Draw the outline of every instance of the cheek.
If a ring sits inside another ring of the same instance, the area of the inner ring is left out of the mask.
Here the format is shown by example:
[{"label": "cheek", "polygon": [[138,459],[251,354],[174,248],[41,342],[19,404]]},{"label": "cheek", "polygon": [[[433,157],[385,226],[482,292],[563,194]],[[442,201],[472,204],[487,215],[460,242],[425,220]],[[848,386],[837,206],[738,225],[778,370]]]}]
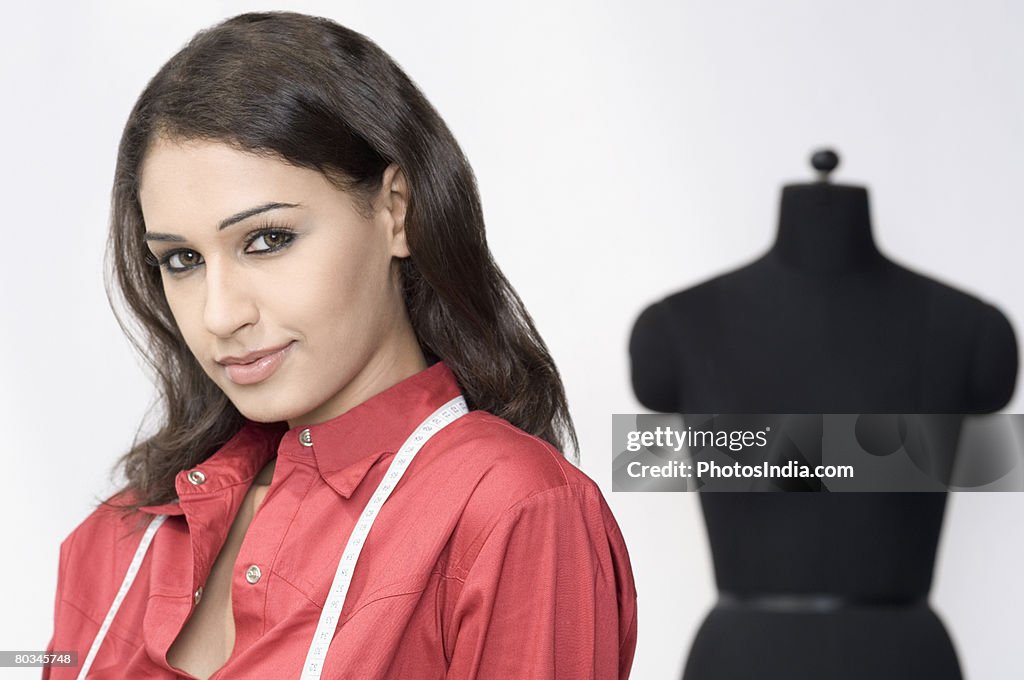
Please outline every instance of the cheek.
[{"label": "cheek", "polygon": [[199,325],[201,318],[201,310],[197,310],[194,302],[180,290],[176,289],[164,295],[179,331],[190,349],[195,353],[197,348]]},{"label": "cheek", "polygon": [[389,283],[390,259],[382,249],[363,242],[357,247],[341,247],[321,250],[315,261],[308,261],[301,272],[295,272],[288,280],[294,294],[289,295],[291,308],[314,328],[327,328],[332,336],[343,335],[350,337],[374,331],[386,315],[389,304]]},{"label": "cheek", "polygon": [[307,279],[311,288],[306,297],[302,313],[306,324],[304,329],[310,348],[323,368],[365,363],[371,354],[387,343],[387,338],[393,327],[394,306],[402,302],[399,294],[396,303],[388,281],[390,269],[379,257],[337,258],[333,265],[318,271],[316,276]]}]

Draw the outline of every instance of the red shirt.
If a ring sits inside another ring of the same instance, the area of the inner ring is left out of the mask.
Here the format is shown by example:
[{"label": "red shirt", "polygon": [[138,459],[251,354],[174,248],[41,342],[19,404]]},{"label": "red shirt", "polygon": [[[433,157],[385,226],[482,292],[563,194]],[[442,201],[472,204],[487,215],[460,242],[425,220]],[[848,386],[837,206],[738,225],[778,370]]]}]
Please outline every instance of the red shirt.
[{"label": "red shirt", "polygon": [[[323,678],[396,679],[627,679],[636,643],[636,595],[627,552],[621,533],[597,485],[547,443],[486,412],[473,411],[445,427],[422,448],[379,513],[361,553],[324,667]],[[299,441],[304,429],[250,422],[215,454],[194,468],[206,474],[199,485],[186,469],[175,478],[179,502],[147,508],[126,518],[101,505],[61,545],[52,650],[77,650],[83,662],[141,541],[140,513],[170,515],[158,531],[95,659],[88,678],[168,679],[193,677],[168,665],[165,655],[194,609],[194,594],[205,582],[253,479],[276,453],[273,481],[246,533],[231,576],[236,639],[229,660],[211,678],[298,678],[347,537],[399,447],[426,416],[460,393],[449,367],[439,362],[331,420],[310,427],[311,447]],[[79,668],[45,668],[43,679],[76,678]],[[253,564],[263,575],[253,584],[245,576]]]}]

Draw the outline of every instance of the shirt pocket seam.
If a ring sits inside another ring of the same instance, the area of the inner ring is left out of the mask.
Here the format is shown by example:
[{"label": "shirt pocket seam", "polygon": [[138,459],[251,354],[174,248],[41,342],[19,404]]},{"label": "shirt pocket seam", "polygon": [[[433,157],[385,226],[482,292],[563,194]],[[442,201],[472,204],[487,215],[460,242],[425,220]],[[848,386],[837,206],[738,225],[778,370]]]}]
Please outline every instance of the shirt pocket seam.
[{"label": "shirt pocket seam", "polygon": [[[412,586],[404,582],[396,584],[389,584],[381,586],[359,600],[353,605],[354,609],[341,620],[339,625],[343,625],[366,607],[381,600],[397,597],[422,594],[428,589],[429,583],[422,586]],[[275,576],[291,587],[308,601],[322,611],[325,604],[312,597],[299,585],[294,583],[280,573],[274,572]]]},{"label": "shirt pocket seam", "polygon": [[[129,646],[139,646],[143,644],[142,638],[135,640],[129,639],[119,630],[120,624],[117,624],[116,616],[107,631],[107,636],[115,637],[123,644]],[[95,615],[91,614],[78,604],[65,598],[62,602],[75,610],[93,624],[97,626],[97,635],[105,617],[98,619]],[[95,639],[95,635],[89,642],[90,646]]]}]

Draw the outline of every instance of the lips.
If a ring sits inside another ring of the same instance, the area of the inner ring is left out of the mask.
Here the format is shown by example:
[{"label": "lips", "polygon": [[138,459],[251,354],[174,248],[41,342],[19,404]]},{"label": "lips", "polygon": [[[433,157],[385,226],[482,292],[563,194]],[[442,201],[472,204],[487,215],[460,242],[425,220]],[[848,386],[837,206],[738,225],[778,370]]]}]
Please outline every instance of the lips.
[{"label": "lips", "polygon": [[[232,382],[242,385],[248,385],[262,382],[274,374],[285,360],[295,342],[293,341],[277,349],[260,350],[241,357],[226,357],[218,362],[224,365],[226,375]],[[243,359],[251,359],[245,363]]]},{"label": "lips", "polygon": [[278,346],[254,351],[242,356],[227,356],[214,361],[222,365],[236,365],[252,363],[259,359],[279,351],[292,344],[289,342]]}]

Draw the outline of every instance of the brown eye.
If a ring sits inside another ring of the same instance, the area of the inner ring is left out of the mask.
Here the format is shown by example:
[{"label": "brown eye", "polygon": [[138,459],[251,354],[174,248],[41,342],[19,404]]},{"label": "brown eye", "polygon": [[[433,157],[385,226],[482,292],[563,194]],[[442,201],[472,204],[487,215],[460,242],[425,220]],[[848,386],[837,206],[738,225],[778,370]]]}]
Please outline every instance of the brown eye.
[{"label": "brown eye", "polygon": [[202,264],[202,258],[200,254],[195,251],[185,249],[174,251],[166,255],[161,262],[170,273],[181,273]]},{"label": "brown eye", "polygon": [[295,235],[284,231],[266,231],[257,235],[249,244],[249,252],[269,252],[277,250],[288,245]]}]

